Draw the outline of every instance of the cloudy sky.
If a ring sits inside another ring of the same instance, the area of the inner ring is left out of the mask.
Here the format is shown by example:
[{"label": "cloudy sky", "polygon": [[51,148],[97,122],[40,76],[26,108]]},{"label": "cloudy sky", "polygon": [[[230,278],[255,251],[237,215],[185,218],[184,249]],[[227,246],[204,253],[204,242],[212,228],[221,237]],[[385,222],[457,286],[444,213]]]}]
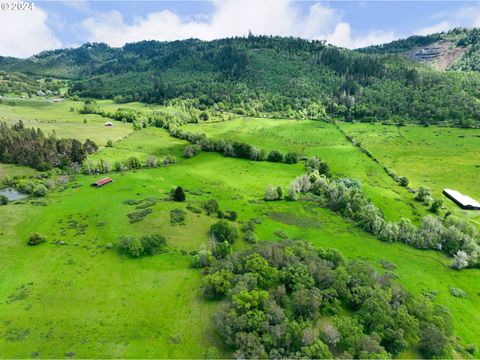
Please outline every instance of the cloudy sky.
[{"label": "cloudy sky", "polygon": [[480,1],[294,1],[290,0],[194,1],[45,1],[34,1],[33,10],[12,11],[12,0],[0,0],[2,8],[0,15],[0,56],[27,57],[44,50],[66,47],[75,47],[87,42],[104,42],[112,46],[121,46],[126,43],[147,39],[166,40],[184,39],[193,37],[207,40],[232,36],[245,36],[250,31],[254,34],[297,36],[310,39],[324,39],[333,44],[344,47],[353,48],[386,42],[415,34],[426,34],[450,29],[457,26],[480,26]]}]

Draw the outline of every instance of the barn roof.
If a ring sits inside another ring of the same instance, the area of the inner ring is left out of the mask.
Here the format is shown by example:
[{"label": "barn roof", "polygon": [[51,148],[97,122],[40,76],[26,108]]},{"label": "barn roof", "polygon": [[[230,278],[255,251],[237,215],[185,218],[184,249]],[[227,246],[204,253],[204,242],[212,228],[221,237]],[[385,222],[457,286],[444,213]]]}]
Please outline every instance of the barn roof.
[{"label": "barn roof", "polygon": [[100,186],[104,185],[113,181],[111,178],[107,177],[102,179],[101,179],[93,183],[92,185]]},{"label": "barn roof", "polygon": [[459,192],[455,190],[449,189],[444,189],[443,192],[444,194],[455,202],[463,208],[478,209],[480,209],[480,203],[470,197]]}]

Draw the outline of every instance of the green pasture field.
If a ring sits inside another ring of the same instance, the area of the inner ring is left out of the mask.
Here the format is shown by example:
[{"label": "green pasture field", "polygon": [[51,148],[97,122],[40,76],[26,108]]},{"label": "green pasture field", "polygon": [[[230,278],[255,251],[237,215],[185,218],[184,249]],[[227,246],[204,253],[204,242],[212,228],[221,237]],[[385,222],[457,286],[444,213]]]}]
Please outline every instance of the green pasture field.
[{"label": "green pasture field", "polygon": [[120,141],[114,142],[112,147],[107,147],[90,157],[94,160],[104,159],[109,161],[113,164],[114,161],[124,161],[130,157],[135,156],[143,162],[150,156],[155,156],[161,160],[165,155],[175,156],[177,161],[181,161],[185,147],[190,144],[186,141],[171,137],[165,129],[151,127],[133,132]]},{"label": "green pasture field", "polygon": [[7,176],[30,176],[34,175],[38,173],[36,170],[28,167],[12,164],[6,164],[0,163],[0,180]]},{"label": "green pasture field", "polygon": [[[169,167],[110,175],[115,182],[99,189],[88,186],[97,177],[83,175],[72,181],[68,189],[49,194],[44,200],[48,206],[35,206],[31,204],[10,204],[0,208],[0,261],[2,265],[0,275],[0,353],[7,357],[28,357],[37,352],[43,357],[63,357],[72,350],[78,358],[93,357],[181,357],[199,358],[207,346],[219,344],[211,329],[211,316],[219,304],[205,302],[197,293],[202,271],[190,268],[190,257],[188,253],[209,242],[208,227],[217,220],[204,214],[195,214],[186,209],[187,203],[176,203],[165,200],[171,188],[180,184],[186,188],[188,204],[200,207],[204,200],[214,198],[238,211],[241,217],[250,200],[262,199],[263,191],[273,175],[283,186],[302,171],[300,166],[250,162],[234,159],[225,159],[216,154],[203,154],[195,158]],[[124,234],[138,236],[159,231],[167,237],[170,250],[167,254],[141,259],[131,259],[105,246]],[[140,210],[134,205],[125,205],[124,200],[141,200],[147,198],[158,200],[150,207],[153,211],[140,222],[129,224],[127,214]],[[187,213],[186,225],[170,226],[170,211],[173,207],[185,209]],[[30,233],[36,231],[48,236],[49,242],[35,247],[26,246],[26,241]],[[67,245],[56,245],[55,241],[64,241]],[[237,246],[246,245],[239,241]],[[228,202],[237,199],[235,204]]]},{"label": "green pasture field", "polygon": [[9,100],[15,101],[16,106],[7,105],[7,99],[3,99],[3,103],[0,103],[0,120],[12,125],[22,119],[26,127],[32,127],[39,128],[43,131],[48,134],[54,130],[58,138],[76,138],[83,141],[89,138],[100,146],[104,146],[109,139],[115,141],[123,138],[133,131],[131,124],[124,124],[120,122],[115,122],[113,127],[105,127],[104,124],[108,120],[98,115],[90,115],[78,114],[78,110],[83,106],[83,102],[66,101],[59,103],[54,103],[44,99],[22,99],[14,98]]},{"label": "green pasture field", "polygon": [[[438,292],[434,301],[448,306],[453,314],[456,333],[465,343],[479,342],[480,316],[477,310],[480,302],[477,270],[454,271],[448,267],[451,260],[436,252],[417,250],[402,244],[386,244],[359,230],[328,210],[307,203],[283,201],[265,203],[262,199],[264,189],[274,178],[279,185],[286,186],[292,178],[303,172],[301,165],[286,165],[227,158],[211,153],[203,153],[196,157],[168,167],[110,174],[114,182],[98,190],[88,185],[98,177],[81,175],[69,183],[68,189],[51,193],[44,199],[48,206],[35,206],[29,203],[0,207],[1,230],[0,235],[0,261],[4,265],[0,273],[0,298],[5,299],[0,305],[0,352],[8,357],[29,356],[37,352],[43,357],[64,357],[66,353],[73,352],[79,357],[200,357],[204,347],[217,345],[225,357],[231,353],[222,347],[212,328],[211,317],[220,304],[203,300],[197,291],[202,271],[190,268],[189,252],[209,243],[208,228],[217,218],[186,211],[187,204],[199,207],[204,200],[215,197],[223,210],[231,209],[239,213],[239,222],[258,216],[262,221],[256,231],[261,240],[278,240],[282,236],[310,241],[316,246],[338,248],[346,257],[367,259],[381,270],[379,260],[384,259],[396,265],[400,282],[420,297],[421,292]],[[149,258],[131,259],[105,246],[123,234],[138,236],[158,231],[167,237],[170,249],[168,253]],[[158,200],[143,221],[132,224],[128,222],[127,214],[136,211],[136,205],[125,205],[124,200],[140,200],[149,198]],[[187,190],[187,203],[176,203],[166,200],[169,190],[179,184]],[[172,208],[184,208],[187,213],[186,225],[170,226],[169,213]],[[26,239],[33,230],[48,236],[49,242],[35,247],[26,246]],[[467,299],[454,298],[448,291],[450,285],[468,291]],[[242,240],[238,240],[234,248],[249,246]],[[56,245],[54,241],[64,241],[67,245]]]},{"label": "green pasture field", "polygon": [[480,211],[462,211],[452,202],[442,195],[442,189],[447,188],[455,189],[480,201],[480,129],[466,129],[439,127],[426,127],[411,125],[402,127],[373,124],[354,124],[342,123],[341,127],[359,141],[380,160],[399,174],[407,176],[415,189],[424,184],[433,190],[434,197],[444,199],[449,210],[471,218],[480,224]]},{"label": "green pasture field", "polygon": [[187,131],[203,133],[212,138],[221,138],[245,142],[267,151],[277,149],[284,152],[293,151],[303,155],[316,156],[326,161],[335,175],[349,177],[360,180],[365,191],[375,204],[384,211],[387,218],[391,220],[398,220],[402,217],[408,217],[417,222],[426,212],[426,208],[412,201],[413,196],[406,189],[399,186],[385,173],[383,169],[345,139],[344,135],[332,124],[316,121],[305,120],[301,121],[248,118],[238,118],[232,121],[212,123],[188,124],[181,128]]},{"label": "green pasture field", "polygon": [[[238,214],[236,226],[253,217],[263,219],[255,230],[260,240],[277,240],[286,236],[311,242],[316,246],[337,248],[348,258],[365,258],[382,271],[380,260],[386,260],[396,265],[399,282],[419,297],[423,293],[436,294],[433,301],[448,307],[453,315],[456,336],[465,344],[472,343],[480,344],[480,295],[479,270],[454,271],[449,267],[452,259],[438,252],[418,250],[402,244],[383,243],[330,211],[309,203],[285,201],[263,202],[263,194],[268,184],[286,186],[297,176],[304,173],[303,164],[288,165],[229,158],[213,153],[203,153],[191,159],[181,158],[187,142],[170,137],[164,129],[149,128],[133,132],[130,125],[114,122],[114,128],[103,128],[104,118],[70,112],[68,103],[17,107],[0,105],[0,116],[12,121],[20,114],[44,126],[53,123],[59,130],[81,139],[87,133],[97,135],[99,139],[115,141],[112,148],[105,147],[91,157],[95,161],[105,159],[112,163],[135,155],[143,161],[150,156],[174,155],[178,162],[167,167],[108,174],[114,181],[102,188],[93,188],[89,184],[105,175],[79,175],[71,179],[65,190],[49,193],[45,198],[0,206],[0,357],[47,357],[62,358],[74,354],[78,358],[199,358],[207,346],[217,346],[223,357],[231,356],[231,350],[224,348],[213,328],[212,316],[221,304],[204,300],[199,293],[201,271],[190,267],[191,252],[209,244],[208,228],[218,219],[205,213],[197,214],[187,209],[188,205],[200,208],[204,200],[217,199],[222,210],[235,210]],[[412,201],[413,195],[394,183],[379,166],[349,143],[333,125],[322,122],[260,119],[238,119],[233,121],[184,126],[186,130],[205,133],[212,137],[244,141],[266,150],[276,149],[318,156],[328,162],[335,175],[360,179],[367,193],[391,220],[404,216],[417,220],[426,213],[425,207]],[[166,235],[169,251],[158,256],[132,259],[109,247],[122,235],[140,236],[155,232]],[[168,200],[168,194],[177,185],[186,189],[187,201],[179,204]],[[116,139],[90,130],[79,131],[82,126],[98,124],[98,129],[125,131]],[[171,225],[170,214],[171,209],[182,209],[187,213],[185,225]],[[31,232],[38,232],[48,237],[48,242],[34,247],[25,245]],[[0,176],[30,173],[28,169],[1,164]],[[137,206],[153,210],[142,221],[130,223],[127,215],[141,210]],[[454,298],[448,290],[451,286],[463,289],[469,294],[466,298]],[[419,356],[415,348],[401,355],[408,358]],[[239,239],[233,249],[250,246]],[[138,200],[140,204],[128,205],[126,200]],[[405,173],[417,187],[415,176]],[[383,159],[365,143],[376,156]]]}]

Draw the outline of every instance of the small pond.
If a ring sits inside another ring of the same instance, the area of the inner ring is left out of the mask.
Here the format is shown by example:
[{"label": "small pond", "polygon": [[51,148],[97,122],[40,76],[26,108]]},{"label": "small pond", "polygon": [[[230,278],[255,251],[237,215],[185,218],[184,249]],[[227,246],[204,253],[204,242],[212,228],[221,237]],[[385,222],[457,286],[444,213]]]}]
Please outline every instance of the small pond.
[{"label": "small pond", "polygon": [[13,201],[21,199],[28,197],[28,195],[21,193],[16,190],[12,188],[8,188],[4,189],[1,189],[0,191],[0,195],[4,195],[5,196],[11,201]]}]

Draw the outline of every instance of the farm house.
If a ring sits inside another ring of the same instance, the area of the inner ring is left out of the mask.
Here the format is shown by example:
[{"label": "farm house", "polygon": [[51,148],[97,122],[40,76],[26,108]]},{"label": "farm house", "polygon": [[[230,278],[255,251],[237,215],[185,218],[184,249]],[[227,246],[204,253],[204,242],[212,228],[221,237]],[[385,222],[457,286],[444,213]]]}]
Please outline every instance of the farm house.
[{"label": "farm house", "polygon": [[107,177],[108,178],[103,178],[91,184],[91,186],[97,187],[101,187],[107,184],[112,182],[113,181],[112,179]]},{"label": "farm house", "polygon": [[113,123],[111,122],[106,122],[105,121],[104,126],[110,127],[113,126]]},{"label": "farm house", "polygon": [[470,197],[466,195],[464,195],[459,192],[455,190],[449,189],[444,189],[443,194],[454,202],[463,209],[470,210],[480,210],[480,203]]}]

